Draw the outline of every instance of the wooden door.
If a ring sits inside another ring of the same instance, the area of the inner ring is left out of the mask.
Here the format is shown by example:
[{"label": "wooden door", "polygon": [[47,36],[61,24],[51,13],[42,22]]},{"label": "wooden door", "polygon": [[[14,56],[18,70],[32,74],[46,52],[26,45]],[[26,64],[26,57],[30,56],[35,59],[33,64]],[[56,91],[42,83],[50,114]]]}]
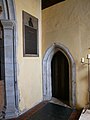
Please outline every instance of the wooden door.
[{"label": "wooden door", "polygon": [[67,102],[65,103],[69,104],[69,66],[68,61],[64,54],[63,53],[59,51],[60,52],[58,52],[54,55],[51,63],[51,67],[52,79],[52,96],[61,100],[64,102]]}]

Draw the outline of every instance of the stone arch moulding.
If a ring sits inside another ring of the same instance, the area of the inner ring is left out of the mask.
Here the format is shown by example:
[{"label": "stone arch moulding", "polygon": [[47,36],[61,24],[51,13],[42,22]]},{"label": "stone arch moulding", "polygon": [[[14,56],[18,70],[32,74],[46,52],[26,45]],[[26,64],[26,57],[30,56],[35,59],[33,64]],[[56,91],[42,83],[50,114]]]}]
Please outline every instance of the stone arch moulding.
[{"label": "stone arch moulding", "polygon": [[75,62],[69,50],[68,49],[68,48],[61,44],[54,43],[54,44],[49,47],[46,52],[43,59],[43,99],[46,100],[50,100],[52,97],[52,93],[51,78],[51,61],[54,55],[57,51],[61,51],[66,57],[68,61],[69,65],[69,93],[70,93],[69,97],[69,101],[70,105],[72,108],[76,108],[76,67]]},{"label": "stone arch moulding", "polygon": [[3,29],[3,33],[4,47],[4,59],[5,71],[4,80],[5,86],[4,88],[5,92],[5,96],[4,100],[5,98],[4,108],[2,112],[2,116],[1,113],[0,114],[1,115],[0,118],[2,117],[3,118],[8,119],[17,117],[19,113],[18,106],[18,95],[17,78],[17,71],[16,66],[17,68],[16,53],[16,40],[17,36],[16,31],[16,22],[15,9],[14,4],[15,6],[14,0],[0,0],[0,4],[2,7],[2,13],[0,15],[0,21],[2,25]]}]

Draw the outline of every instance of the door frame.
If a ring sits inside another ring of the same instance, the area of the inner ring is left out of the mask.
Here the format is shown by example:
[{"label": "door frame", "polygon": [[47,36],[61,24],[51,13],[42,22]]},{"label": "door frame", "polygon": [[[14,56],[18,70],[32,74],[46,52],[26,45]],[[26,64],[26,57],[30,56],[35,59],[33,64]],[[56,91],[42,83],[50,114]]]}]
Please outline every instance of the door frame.
[{"label": "door frame", "polygon": [[43,60],[43,75],[42,73],[43,79],[43,100],[50,100],[52,97],[52,93],[51,78],[51,62],[54,55],[57,51],[61,51],[66,57],[68,61],[69,65],[69,93],[70,91],[69,99],[69,103],[72,108],[76,108],[76,65],[74,59],[71,54],[68,48],[61,44],[53,43],[55,44],[53,44],[46,50]]}]

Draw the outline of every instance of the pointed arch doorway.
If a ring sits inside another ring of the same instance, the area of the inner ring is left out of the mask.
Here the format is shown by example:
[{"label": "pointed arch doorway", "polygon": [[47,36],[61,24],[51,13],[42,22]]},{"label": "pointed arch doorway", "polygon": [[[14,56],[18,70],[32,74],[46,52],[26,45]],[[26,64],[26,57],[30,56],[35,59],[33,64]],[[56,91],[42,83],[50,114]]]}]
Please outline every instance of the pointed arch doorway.
[{"label": "pointed arch doorway", "polygon": [[[69,48],[67,48],[63,45],[62,44],[58,44],[54,43],[51,47],[48,48],[44,56],[43,61],[43,99],[45,100],[49,100],[53,97],[59,98],[59,99],[63,100],[64,103],[66,101],[71,107],[76,108],[76,68],[74,60],[71,54],[68,49]],[[67,94],[66,92],[67,90]]]}]

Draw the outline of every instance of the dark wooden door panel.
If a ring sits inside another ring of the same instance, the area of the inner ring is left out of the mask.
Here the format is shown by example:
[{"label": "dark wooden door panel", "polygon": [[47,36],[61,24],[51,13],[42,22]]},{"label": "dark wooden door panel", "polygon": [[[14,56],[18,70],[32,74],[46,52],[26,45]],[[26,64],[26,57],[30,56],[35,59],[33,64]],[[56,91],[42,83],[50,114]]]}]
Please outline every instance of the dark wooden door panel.
[{"label": "dark wooden door panel", "polygon": [[69,103],[69,67],[67,58],[62,54],[64,53],[58,52],[54,55],[54,56],[52,60],[52,67],[51,65],[52,73],[52,93],[53,97],[55,97],[59,99],[64,101],[68,101]]}]

